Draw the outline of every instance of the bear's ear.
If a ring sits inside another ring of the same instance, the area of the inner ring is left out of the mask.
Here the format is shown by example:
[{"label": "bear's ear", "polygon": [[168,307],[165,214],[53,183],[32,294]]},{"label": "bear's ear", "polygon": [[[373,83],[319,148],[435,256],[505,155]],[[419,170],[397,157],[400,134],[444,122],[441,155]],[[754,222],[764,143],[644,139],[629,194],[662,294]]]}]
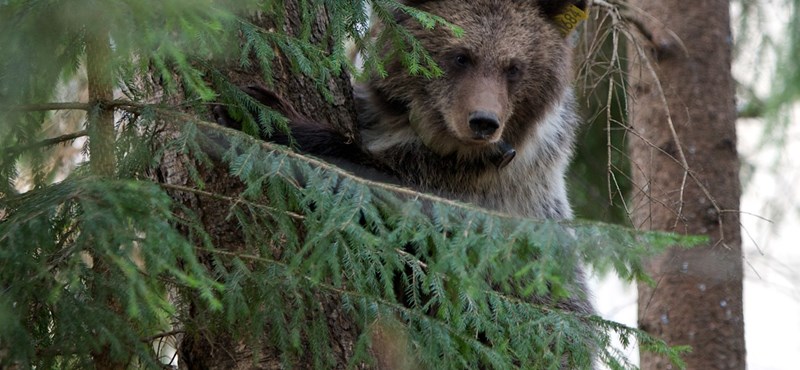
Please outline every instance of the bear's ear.
[{"label": "bear's ear", "polygon": [[584,0],[583,1],[573,0],[537,0],[537,3],[544,16],[556,25],[562,36],[566,37],[584,20],[588,18],[587,10],[588,2]]},{"label": "bear's ear", "polygon": [[555,18],[557,16],[565,13],[570,5],[578,8],[584,11],[586,10],[588,1],[572,0],[537,0],[537,2],[544,15],[551,19]]}]

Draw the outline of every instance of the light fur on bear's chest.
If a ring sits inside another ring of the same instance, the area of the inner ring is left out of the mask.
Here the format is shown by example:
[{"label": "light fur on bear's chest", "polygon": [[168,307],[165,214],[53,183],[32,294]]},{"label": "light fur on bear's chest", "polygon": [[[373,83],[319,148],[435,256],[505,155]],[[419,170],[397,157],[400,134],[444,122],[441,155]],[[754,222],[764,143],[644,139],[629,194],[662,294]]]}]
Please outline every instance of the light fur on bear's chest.
[{"label": "light fur on bear's chest", "polygon": [[553,166],[542,166],[534,160],[524,157],[515,159],[516,162],[499,171],[479,177],[473,185],[463,187],[466,191],[461,194],[453,194],[462,196],[460,200],[479,205],[485,208],[517,216],[539,219],[551,219],[560,220],[572,218],[571,209],[568,202],[564,177],[567,163],[553,163]]}]

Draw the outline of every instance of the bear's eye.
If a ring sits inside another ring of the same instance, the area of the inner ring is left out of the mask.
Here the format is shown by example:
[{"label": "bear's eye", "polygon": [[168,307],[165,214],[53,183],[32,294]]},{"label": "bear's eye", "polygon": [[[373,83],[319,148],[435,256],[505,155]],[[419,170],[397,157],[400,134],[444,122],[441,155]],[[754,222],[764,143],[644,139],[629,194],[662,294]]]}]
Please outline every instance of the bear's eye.
[{"label": "bear's eye", "polygon": [[465,54],[456,54],[453,60],[455,65],[459,67],[465,67],[469,66],[471,61],[470,60],[469,56]]},{"label": "bear's eye", "polygon": [[511,64],[506,70],[506,75],[509,81],[514,81],[518,80],[521,76],[522,72],[520,67],[516,64]]}]

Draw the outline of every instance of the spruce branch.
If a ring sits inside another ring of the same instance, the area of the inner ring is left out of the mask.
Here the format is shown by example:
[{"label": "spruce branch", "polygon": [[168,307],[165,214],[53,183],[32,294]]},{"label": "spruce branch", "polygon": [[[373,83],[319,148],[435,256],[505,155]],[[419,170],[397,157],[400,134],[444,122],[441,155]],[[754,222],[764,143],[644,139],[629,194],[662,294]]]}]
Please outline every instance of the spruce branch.
[{"label": "spruce branch", "polygon": [[[493,352],[495,356],[499,357],[496,349],[480,341],[475,337],[465,335],[465,332],[459,330],[446,320],[429,315],[421,310],[410,308],[396,302],[389,301],[382,297],[375,295],[335,286],[331,284],[317,280],[304,274],[297,276],[313,285],[314,286],[338,295],[367,300],[397,313],[401,313],[407,317],[412,317],[420,321],[433,325],[470,345],[470,347],[479,348],[483,353]],[[296,275],[295,269],[291,269],[289,265],[276,260],[246,253],[233,252],[216,249],[198,247],[195,249],[210,253],[229,256],[269,264]],[[542,306],[531,303],[527,303],[530,307],[539,308],[547,308]],[[520,368],[519,365],[505,364],[511,368]]]},{"label": "spruce branch", "polygon": [[305,216],[289,211],[281,210],[262,204],[260,204],[239,198],[230,197],[210,192],[174,184],[162,183],[158,184],[163,188],[170,189],[183,192],[187,192],[211,198],[213,199],[226,201],[231,203],[234,205],[241,203],[257,208],[268,210],[270,212],[283,213],[297,220],[304,220]]},{"label": "spruce branch", "polygon": [[180,126],[184,122],[190,122],[204,129],[217,132],[226,136],[231,136],[241,138],[259,146],[263,149],[281,154],[304,162],[355,182],[372,188],[376,188],[384,190],[413,199],[418,199],[446,205],[452,207],[472,212],[478,212],[504,219],[518,219],[507,214],[478,207],[429,194],[416,191],[403,187],[362,178],[333,165],[319,159],[295,152],[284,146],[257,139],[243,133],[238,130],[222,126],[217,123],[204,120],[194,115],[168,109],[160,105],[150,105],[127,101],[116,101],[117,108],[134,113],[141,113],[145,108],[152,109],[157,113],[175,118],[179,118],[181,123],[175,124]]},{"label": "spruce branch", "polygon": [[479,212],[501,218],[506,219],[515,219],[511,216],[504,213],[489,210],[429,194],[416,191],[408,188],[370,180],[359,177],[336,166],[315,158],[304,155],[293,151],[286,147],[272,143],[263,141],[259,141],[236,130],[222,126],[216,123],[201,120],[197,120],[194,116],[186,115],[190,118],[195,119],[192,122],[204,128],[209,129],[223,133],[227,135],[235,135],[255,142],[264,149],[274,152],[278,152],[288,156],[305,162],[311,165],[334,173],[339,176],[347,178],[352,181],[372,188],[376,188],[384,190],[413,199],[419,199],[447,205],[459,209],[475,212]]},{"label": "spruce branch", "polygon": [[[444,198],[434,195],[391,184],[379,182],[362,178],[325,161],[296,152],[287,147],[258,139],[252,137],[234,129],[222,126],[214,122],[204,120],[194,115],[178,111],[161,104],[147,104],[124,100],[112,100],[108,101],[98,101],[96,104],[136,114],[142,114],[145,110],[166,117],[177,118],[172,125],[180,126],[188,122],[195,124],[208,132],[215,132],[220,135],[231,137],[236,137],[270,152],[278,153],[303,162],[370,188],[384,190],[403,197],[408,201],[417,200],[440,204],[457,209],[472,213],[480,213],[503,220],[516,220],[520,219],[501,212],[489,210],[476,206]],[[565,226],[588,226],[588,223],[577,220],[559,223]],[[71,106],[89,109],[94,104],[84,103],[64,103]],[[205,192],[197,193],[197,189],[183,188],[176,190],[191,191],[204,196],[220,196],[216,194]],[[624,227],[618,225],[604,224],[606,228],[624,231]],[[222,196],[221,200],[240,202],[244,200]],[[697,240],[677,240],[677,242],[687,244],[695,244]],[[255,207],[269,207],[265,205],[260,205],[251,202]],[[544,221],[531,219],[530,222],[539,223]],[[303,216],[287,214],[292,217]]]}]

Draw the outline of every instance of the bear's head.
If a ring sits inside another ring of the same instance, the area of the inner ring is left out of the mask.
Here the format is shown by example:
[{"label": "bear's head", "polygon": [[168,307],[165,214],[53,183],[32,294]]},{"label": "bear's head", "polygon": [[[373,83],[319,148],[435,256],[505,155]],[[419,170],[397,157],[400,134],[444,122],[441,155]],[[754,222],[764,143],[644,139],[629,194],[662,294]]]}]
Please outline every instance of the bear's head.
[{"label": "bear's head", "polygon": [[402,53],[392,49],[396,44],[389,45],[383,50],[398,57],[387,62],[388,77],[371,79],[370,88],[383,99],[405,108],[409,123],[428,148],[442,155],[455,154],[466,159],[498,152],[498,146],[515,148],[524,144],[534,126],[561,100],[571,77],[571,49],[556,19],[573,6],[583,9],[586,1],[518,0],[431,0],[427,1],[405,1],[407,5],[440,16],[463,30],[463,36],[457,37],[448,27],[439,26],[428,30],[414,19],[399,12],[396,18],[399,24],[410,32],[432,56],[443,71],[443,76],[432,78],[409,74],[398,58]]}]

